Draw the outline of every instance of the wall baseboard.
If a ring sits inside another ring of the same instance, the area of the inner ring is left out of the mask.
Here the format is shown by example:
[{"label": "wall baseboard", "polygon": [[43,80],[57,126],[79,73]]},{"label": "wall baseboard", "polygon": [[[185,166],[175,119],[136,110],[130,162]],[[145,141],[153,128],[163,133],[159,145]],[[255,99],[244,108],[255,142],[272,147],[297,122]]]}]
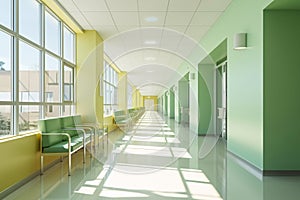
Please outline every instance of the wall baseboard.
[{"label": "wall baseboard", "polygon": [[[0,192],[0,199],[4,199],[4,198],[12,193],[26,184],[30,181],[39,176],[40,176],[40,169],[29,176],[18,182],[6,189]],[[44,171],[45,171],[52,167],[60,162],[60,159],[56,159],[58,160],[55,160],[46,166],[45,165]]]},{"label": "wall baseboard", "polygon": [[264,170],[263,173],[264,176],[300,176],[300,170]]},{"label": "wall baseboard", "polygon": [[242,167],[250,173],[257,177],[257,178],[261,179],[265,176],[300,176],[300,170],[262,170],[258,168],[252,164],[235,154],[227,150],[229,156],[230,156],[235,159],[236,162]]}]

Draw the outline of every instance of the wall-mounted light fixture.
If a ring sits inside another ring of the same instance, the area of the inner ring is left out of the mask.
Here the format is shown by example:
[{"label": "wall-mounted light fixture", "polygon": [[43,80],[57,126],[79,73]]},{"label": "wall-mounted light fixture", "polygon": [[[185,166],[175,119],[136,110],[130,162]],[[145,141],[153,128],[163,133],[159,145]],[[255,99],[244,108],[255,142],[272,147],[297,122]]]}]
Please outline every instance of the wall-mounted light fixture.
[{"label": "wall-mounted light fixture", "polygon": [[247,33],[238,33],[234,35],[233,46],[234,49],[237,50],[246,49],[247,47]]}]

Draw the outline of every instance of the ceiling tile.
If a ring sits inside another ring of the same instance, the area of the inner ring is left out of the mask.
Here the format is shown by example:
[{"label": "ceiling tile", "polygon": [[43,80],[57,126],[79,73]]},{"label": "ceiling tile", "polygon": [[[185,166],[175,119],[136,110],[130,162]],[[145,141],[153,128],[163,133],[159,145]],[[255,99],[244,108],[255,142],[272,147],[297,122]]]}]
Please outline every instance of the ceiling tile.
[{"label": "ceiling tile", "polygon": [[[73,1],[81,11],[108,11],[108,9],[106,5],[105,0],[73,0]],[[64,1],[66,0],[61,0]]]},{"label": "ceiling tile", "polygon": [[110,26],[114,25],[114,23],[109,12],[85,12],[83,13],[85,17],[92,26],[101,26],[110,25]]},{"label": "ceiling tile", "polygon": [[115,26],[93,26],[93,27],[100,35],[103,39],[108,39],[110,37],[116,36],[118,33],[117,28],[116,30]]},{"label": "ceiling tile", "polygon": [[169,7],[168,6],[168,11],[195,11],[197,9],[198,5],[201,0],[188,0],[188,2],[183,0],[170,0]]},{"label": "ceiling tile", "polygon": [[132,25],[139,26],[138,12],[111,12],[114,20],[117,26],[118,25]]},{"label": "ceiling tile", "polygon": [[163,26],[164,24],[166,13],[167,12],[140,12],[139,14],[140,18],[141,26]]},{"label": "ceiling tile", "polygon": [[170,29],[172,31],[179,32],[180,33],[184,33],[186,31],[187,27],[187,25],[176,25],[178,26],[174,25],[168,25],[170,26],[165,26],[165,28]]},{"label": "ceiling tile", "polygon": [[231,0],[201,0],[200,6],[198,7],[198,11],[224,11],[228,6],[231,2]]},{"label": "ceiling tile", "polygon": [[188,60],[189,58],[190,53],[191,53],[196,46],[198,46],[198,45],[197,41],[196,41],[189,37],[183,37],[183,38],[178,46],[177,53]]},{"label": "ceiling tile", "polygon": [[183,34],[175,31],[165,30],[162,37],[161,44],[161,48],[166,49],[172,52],[176,51],[177,47],[183,36]]},{"label": "ceiling tile", "polygon": [[109,55],[110,59],[115,60],[121,55],[123,54],[125,50],[124,46],[123,37],[120,35],[116,35],[116,37],[112,37],[107,40],[104,41],[104,50],[107,55]]},{"label": "ceiling tile", "polygon": [[139,11],[161,11],[165,12],[167,9],[168,4],[168,0],[138,0]]},{"label": "ceiling tile", "polygon": [[194,39],[194,40],[198,41],[206,34],[210,27],[211,26],[189,26],[186,32],[186,35]]},{"label": "ceiling tile", "polygon": [[132,25],[117,25],[117,27],[120,33],[128,31],[133,31],[139,28],[138,26]]},{"label": "ceiling tile", "polygon": [[137,4],[137,0],[106,0],[107,3],[110,10],[111,11],[133,11],[137,12],[138,11]]},{"label": "ceiling tile", "polygon": [[222,13],[223,12],[196,12],[196,13],[193,18],[190,25],[203,26],[210,26],[214,24],[218,18]]},{"label": "ceiling tile", "polygon": [[194,13],[195,12],[168,12],[167,14],[166,21],[165,25],[167,26],[174,25],[188,25],[190,22]]},{"label": "ceiling tile", "polygon": [[58,1],[66,10],[70,12],[74,11],[78,11],[78,8],[77,7],[72,0],[58,0]]},{"label": "ceiling tile", "polygon": [[72,11],[74,12],[70,12],[71,16],[81,25],[83,29],[87,30],[91,30],[92,28],[91,26],[86,19],[82,14],[83,13],[76,11]]},{"label": "ceiling tile", "polygon": [[145,28],[140,30],[142,38],[146,38],[147,40],[147,38],[160,39],[162,35],[163,31],[163,29],[159,28]]}]

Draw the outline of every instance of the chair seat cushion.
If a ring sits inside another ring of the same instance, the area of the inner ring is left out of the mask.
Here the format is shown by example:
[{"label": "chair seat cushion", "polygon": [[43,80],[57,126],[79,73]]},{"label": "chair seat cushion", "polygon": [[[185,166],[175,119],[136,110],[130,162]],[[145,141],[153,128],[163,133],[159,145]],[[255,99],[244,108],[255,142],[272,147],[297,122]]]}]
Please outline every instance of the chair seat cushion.
[{"label": "chair seat cushion", "polygon": [[[63,142],[58,143],[49,147],[43,148],[43,153],[57,153],[68,152],[68,143],[67,141],[63,141]],[[81,137],[72,137],[71,140],[71,151],[72,151],[79,148],[82,144],[83,146],[83,138]]]}]

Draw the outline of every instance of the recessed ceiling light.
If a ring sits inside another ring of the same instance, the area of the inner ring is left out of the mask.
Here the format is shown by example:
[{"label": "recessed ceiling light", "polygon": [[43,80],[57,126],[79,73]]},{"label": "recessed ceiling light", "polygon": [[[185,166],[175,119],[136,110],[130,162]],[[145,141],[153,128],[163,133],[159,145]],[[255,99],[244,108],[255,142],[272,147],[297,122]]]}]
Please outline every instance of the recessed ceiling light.
[{"label": "recessed ceiling light", "polygon": [[145,72],[151,73],[154,71],[152,70],[148,70]]},{"label": "recessed ceiling light", "polygon": [[158,43],[154,40],[148,40],[144,42],[144,44],[149,45],[154,45]]},{"label": "recessed ceiling light", "polygon": [[154,16],[149,16],[151,17],[147,17],[144,19],[148,22],[155,22],[159,19],[158,18]]}]

